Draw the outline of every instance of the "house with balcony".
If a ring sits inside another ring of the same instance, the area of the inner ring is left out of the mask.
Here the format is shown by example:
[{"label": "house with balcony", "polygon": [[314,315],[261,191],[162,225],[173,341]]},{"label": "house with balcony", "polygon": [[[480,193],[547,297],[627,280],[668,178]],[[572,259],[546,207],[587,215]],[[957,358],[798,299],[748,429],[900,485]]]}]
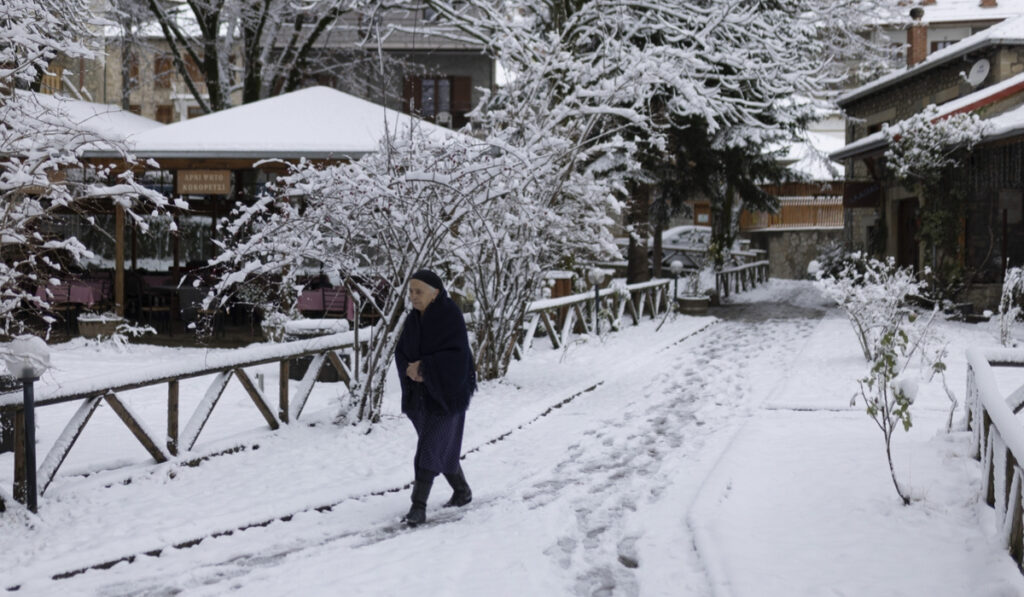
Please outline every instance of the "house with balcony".
[{"label": "house with balcony", "polygon": [[959,299],[987,309],[996,305],[1006,267],[1024,263],[1024,167],[1024,15],[1009,19],[934,51],[928,45],[928,6],[914,8],[914,22],[907,30],[907,66],[843,94],[837,102],[847,115],[846,145],[830,155],[847,166],[843,196],[845,245],[894,258],[899,265],[920,268],[933,265],[936,255],[926,253],[920,239],[920,212],[929,199],[897,184],[885,172],[885,154],[889,144],[882,130],[885,124],[894,125],[934,105],[938,108],[937,120],[961,113],[973,113],[988,122],[988,131],[961,168],[966,194],[957,254],[968,277]]}]

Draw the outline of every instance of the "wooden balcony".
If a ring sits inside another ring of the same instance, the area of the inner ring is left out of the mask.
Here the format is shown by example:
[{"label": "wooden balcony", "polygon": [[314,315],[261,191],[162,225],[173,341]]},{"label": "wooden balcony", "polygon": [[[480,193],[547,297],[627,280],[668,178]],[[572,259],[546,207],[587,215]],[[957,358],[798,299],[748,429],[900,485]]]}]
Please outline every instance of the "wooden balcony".
[{"label": "wooden balcony", "polygon": [[780,207],[777,213],[754,212],[742,211],[740,219],[740,231],[749,231],[788,229],[841,229],[844,225],[842,196],[832,197],[780,197]]}]

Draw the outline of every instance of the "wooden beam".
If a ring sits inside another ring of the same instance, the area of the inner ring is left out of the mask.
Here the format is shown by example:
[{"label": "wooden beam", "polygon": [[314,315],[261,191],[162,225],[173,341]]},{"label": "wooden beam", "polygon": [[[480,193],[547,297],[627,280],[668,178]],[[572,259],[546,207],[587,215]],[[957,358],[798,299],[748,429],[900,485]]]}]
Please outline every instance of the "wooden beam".
[{"label": "wooden beam", "polygon": [[125,283],[124,266],[125,244],[124,231],[125,219],[124,208],[118,204],[115,208],[115,259],[114,293],[115,313],[119,316],[124,316],[125,312]]},{"label": "wooden beam", "polygon": [[342,382],[346,384],[346,387],[350,387],[351,379],[351,373],[349,369],[338,355],[336,351],[330,350],[326,353],[331,364],[337,371]]},{"label": "wooden beam", "polygon": [[65,459],[93,414],[103,399],[102,395],[85,400],[68,423],[44,460],[40,468],[38,476],[39,495],[45,493]]},{"label": "wooden beam", "polygon": [[269,425],[274,430],[278,429],[280,425],[271,408],[267,403],[263,394],[256,386],[243,368],[239,367],[234,369],[234,373]]},{"label": "wooden beam", "polygon": [[289,423],[289,390],[290,362],[287,358],[280,361],[279,373],[279,406],[278,417],[285,424]]},{"label": "wooden beam", "polygon": [[541,320],[554,348],[557,349],[561,347],[560,340],[546,312],[542,311],[540,314]]},{"label": "wooden beam", "polygon": [[291,420],[298,420],[299,417],[317,380],[321,368],[326,360],[326,356],[323,352],[315,355],[309,365],[300,383],[295,396],[295,400],[292,404]]},{"label": "wooden beam", "polygon": [[178,380],[173,380],[168,383],[168,406],[167,429],[167,444],[168,452],[172,455],[178,455],[179,425],[179,398],[180,384]]},{"label": "wooden beam", "polygon": [[164,462],[168,460],[168,455],[158,441],[149,432],[128,406],[121,402],[115,393],[109,391],[104,398],[148,453],[158,462]]},{"label": "wooden beam", "polygon": [[190,451],[194,446],[202,430],[223,393],[226,386],[232,375],[232,369],[217,374],[190,418],[179,441],[179,451]]}]

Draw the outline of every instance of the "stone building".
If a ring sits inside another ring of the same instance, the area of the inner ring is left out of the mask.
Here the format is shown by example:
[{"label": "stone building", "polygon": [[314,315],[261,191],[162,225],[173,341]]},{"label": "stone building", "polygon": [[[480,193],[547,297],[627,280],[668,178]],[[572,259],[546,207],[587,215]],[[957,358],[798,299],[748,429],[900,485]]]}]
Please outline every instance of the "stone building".
[{"label": "stone building", "polygon": [[1024,264],[1024,233],[1021,220],[1024,185],[1020,160],[1024,146],[1024,16],[1007,20],[928,54],[927,21],[918,6],[913,13],[917,20],[907,31],[907,67],[843,94],[837,102],[848,116],[847,145],[830,156],[845,162],[847,179],[844,194],[844,240],[849,247],[894,257],[899,265],[921,268],[932,264],[935,256],[924,254],[919,235],[921,227],[919,211],[928,199],[890,181],[884,172],[884,154],[888,146],[882,126],[896,124],[934,105],[938,107],[938,118],[973,112],[990,123],[986,136],[970,155],[963,172],[967,189],[967,208],[959,240],[962,264],[972,276],[961,299],[987,308],[994,305],[1006,266]]}]

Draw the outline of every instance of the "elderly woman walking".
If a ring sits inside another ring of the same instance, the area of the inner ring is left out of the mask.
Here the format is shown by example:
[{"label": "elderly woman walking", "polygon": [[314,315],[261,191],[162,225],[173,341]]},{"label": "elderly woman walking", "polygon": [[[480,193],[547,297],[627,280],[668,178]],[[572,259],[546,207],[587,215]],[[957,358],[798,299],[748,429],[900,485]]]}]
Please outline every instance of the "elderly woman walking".
[{"label": "elderly woman walking", "polygon": [[402,387],[402,410],[412,422],[418,438],[414,462],[415,478],[412,494],[412,506],[404,520],[410,527],[425,522],[427,502],[434,478],[442,473],[455,492],[444,507],[463,506],[472,501],[472,493],[461,468],[460,459],[465,414],[476,385],[476,375],[463,314],[445,290],[440,276],[426,269],[415,272],[409,282],[409,298],[414,308],[407,318],[395,352],[395,359]]}]

